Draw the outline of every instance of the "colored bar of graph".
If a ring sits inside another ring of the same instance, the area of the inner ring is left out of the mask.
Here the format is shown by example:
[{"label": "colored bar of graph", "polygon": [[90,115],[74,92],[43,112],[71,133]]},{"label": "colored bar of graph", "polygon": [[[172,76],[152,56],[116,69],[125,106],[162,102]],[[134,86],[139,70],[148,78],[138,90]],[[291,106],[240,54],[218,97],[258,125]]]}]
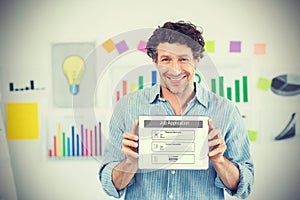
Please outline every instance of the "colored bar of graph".
[{"label": "colored bar of graph", "polygon": [[219,78],[219,95],[223,97],[224,97],[224,78],[225,77],[221,76]]},{"label": "colored bar of graph", "polygon": [[82,124],[81,127],[81,156],[84,156],[84,128]]},{"label": "colored bar of graph", "polygon": [[34,81],[32,79],[30,82],[30,89],[33,90],[34,90]]},{"label": "colored bar of graph", "polygon": [[243,102],[248,102],[248,84],[247,81],[248,83],[247,76],[244,76],[242,77],[243,85]]},{"label": "colored bar of graph", "polygon": [[235,80],[235,100],[236,102],[240,102],[240,81],[239,80]]},{"label": "colored bar of graph", "polygon": [[63,155],[61,153],[61,143],[62,145],[61,140],[61,127],[59,123],[58,125],[58,129],[57,132],[58,130],[57,137],[57,155],[59,156]]},{"label": "colored bar of graph", "polygon": [[125,96],[127,93],[127,81],[123,80],[122,83],[123,96]]},{"label": "colored bar of graph", "polygon": [[216,79],[211,79],[211,88],[212,92],[216,94]]},{"label": "colored bar of graph", "polygon": [[66,156],[66,152],[65,139],[65,132],[62,133],[62,138],[63,142],[62,140],[63,150],[63,156]]},{"label": "colored bar of graph", "polygon": [[75,133],[74,126],[72,126],[72,156],[75,156]]},{"label": "colored bar of graph", "polygon": [[79,146],[79,134],[76,134],[76,148],[77,146],[76,151],[76,155],[79,156],[79,149],[80,151]]},{"label": "colored bar of graph", "polygon": [[57,156],[57,145],[56,136],[54,136],[54,156]]},{"label": "colored bar of graph", "polygon": [[156,84],[157,82],[157,72],[156,71],[152,71],[152,86]]},{"label": "colored bar of graph", "polygon": [[93,141],[92,130],[90,130],[90,156],[94,155],[93,154]]},{"label": "colored bar of graph", "polygon": [[70,147],[70,139],[71,138],[67,137],[67,150],[68,154],[66,155],[71,156]]},{"label": "colored bar of graph", "polygon": [[143,89],[144,84],[143,77],[144,76],[139,76],[138,79],[138,88],[139,90]]},{"label": "colored bar of graph", "polygon": [[96,157],[98,153],[97,148],[98,144],[97,146],[98,139],[97,141],[97,126],[94,127],[94,131],[95,135],[94,133],[95,139],[94,137],[95,145],[95,155]]},{"label": "colored bar of graph", "polygon": [[86,141],[85,150],[85,156],[88,156],[88,129],[85,129],[85,143]]},{"label": "colored bar of graph", "polygon": [[14,91],[14,87],[13,83],[9,83],[9,89],[10,91]]},{"label": "colored bar of graph", "polygon": [[117,91],[116,94],[116,101],[119,101],[120,99],[120,91]]},{"label": "colored bar of graph", "polygon": [[232,100],[232,91],[231,87],[227,87],[227,98],[228,100]]},{"label": "colored bar of graph", "polygon": [[102,141],[101,134],[102,136],[101,127],[101,122],[99,122],[99,154],[101,157],[102,153],[102,146],[101,143],[102,145]]},{"label": "colored bar of graph", "polygon": [[49,157],[52,157],[52,149],[49,149],[49,153],[48,151],[49,154]]},{"label": "colored bar of graph", "polygon": [[130,86],[130,92],[135,92],[137,89],[137,87],[135,83],[131,83]]}]

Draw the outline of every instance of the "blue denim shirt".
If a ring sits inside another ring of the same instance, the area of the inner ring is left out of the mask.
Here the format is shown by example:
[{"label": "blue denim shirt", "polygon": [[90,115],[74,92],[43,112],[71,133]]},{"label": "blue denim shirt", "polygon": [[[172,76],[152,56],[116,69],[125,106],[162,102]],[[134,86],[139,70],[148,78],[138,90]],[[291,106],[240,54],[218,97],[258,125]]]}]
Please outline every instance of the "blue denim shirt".
[{"label": "blue denim shirt", "polygon": [[222,183],[211,162],[207,170],[153,170],[155,171],[138,170],[133,178],[127,186],[121,191],[116,190],[112,181],[112,172],[115,166],[121,162],[125,157],[121,151],[122,136],[123,132],[131,132],[134,122],[141,115],[175,115],[169,103],[164,99],[160,98],[160,85],[156,85],[150,88],[135,92],[121,98],[116,106],[110,122],[110,126],[109,141],[107,141],[104,152],[103,162],[100,168],[99,175],[104,191],[109,195],[119,199],[125,193],[124,199],[147,199],[151,200],[176,199],[200,199],[215,200],[224,199],[224,190],[233,196],[240,198],[246,198],[251,191],[254,180],[254,169],[252,160],[250,155],[248,134],[241,116],[236,106],[231,102],[208,91],[198,84],[196,86],[196,95],[188,104],[187,108],[182,115],[194,115],[207,116],[212,119],[214,126],[220,128],[227,146],[224,156],[236,165],[240,172],[240,182],[236,192],[231,191]]}]

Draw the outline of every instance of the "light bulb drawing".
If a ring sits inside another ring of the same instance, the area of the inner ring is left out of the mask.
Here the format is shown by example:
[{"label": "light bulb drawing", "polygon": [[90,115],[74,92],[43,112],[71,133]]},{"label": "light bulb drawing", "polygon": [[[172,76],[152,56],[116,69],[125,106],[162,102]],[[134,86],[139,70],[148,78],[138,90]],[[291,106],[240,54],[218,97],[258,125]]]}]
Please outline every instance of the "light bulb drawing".
[{"label": "light bulb drawing", "polygon": [[69,86],[69,90],[72,95],[75,95],[79,93],[79,88],[80,82],[85,70],[85,65],[84,61],[81,57],[73,55],[66,58],[63,63],[63,71],[68,81]]}]

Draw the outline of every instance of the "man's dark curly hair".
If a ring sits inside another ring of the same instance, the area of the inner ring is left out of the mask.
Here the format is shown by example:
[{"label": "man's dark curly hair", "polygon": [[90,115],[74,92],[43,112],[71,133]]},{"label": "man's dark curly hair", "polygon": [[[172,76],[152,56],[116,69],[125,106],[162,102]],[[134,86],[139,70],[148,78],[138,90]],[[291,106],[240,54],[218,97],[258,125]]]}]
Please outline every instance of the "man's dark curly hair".
[{"label": "man's dark curly hair", "polygon": [[178,43],[186,45],[192,49],[194,59],[201,58],[203,57],[204,47],[205,43],[203,38],[202,35],[202,31],[197,30],[197,27],[193,24],[189,22],[179,21],[177,22],[166,22],[161,28],[160,26],[154,31],[152,35],[149,39],[146,47],[148,56],[155,60],[156,62],[157,58],[157,46],[161,43],[167,42],[170,43]]}]

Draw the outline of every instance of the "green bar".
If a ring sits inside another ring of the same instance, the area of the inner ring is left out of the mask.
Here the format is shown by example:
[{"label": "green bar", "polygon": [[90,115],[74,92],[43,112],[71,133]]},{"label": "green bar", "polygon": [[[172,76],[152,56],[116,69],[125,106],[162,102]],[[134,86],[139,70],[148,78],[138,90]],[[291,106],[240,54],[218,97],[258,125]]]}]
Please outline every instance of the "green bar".
[{"label": "green bar", "polygon": [[224,78],[225,77],[221,76],[219,78],[219,95],[223,97],[224,97]]},{"label": "green bar", "polygon": [[240,93],[239,80],[235,80],[235,100],[236,102],[240,102]]},{"label": "green bar", "polygon": [[139,90],[143,89],[143,84],[144,86],[143,81],[143,76],[139,76],[138,79],[138,86],[139,84],[138,88]]},{"label": "green bar", "polygon": [[230,87],[227,87],[227,98],[228,100],[232,100],[232,91]]},{"label": "green bar", "polygon": [[247,76],[244,76],[242,77],[243,81],[243,100],[244,102],[248,102],[248,90],[247,86],[248,88],[247,83]]},{"label": "green bar", "polygon": [[211,85],[213,94],[214,93],[216,93],[216,79],[211,79]]},{"label": "green bar", "polygon": [[66,152],[65,139],[65,134],[63,131],[62,135],[63,139],[62,137],[63,141],[62,142],[63,144],[63,156],[66,156]]}]

